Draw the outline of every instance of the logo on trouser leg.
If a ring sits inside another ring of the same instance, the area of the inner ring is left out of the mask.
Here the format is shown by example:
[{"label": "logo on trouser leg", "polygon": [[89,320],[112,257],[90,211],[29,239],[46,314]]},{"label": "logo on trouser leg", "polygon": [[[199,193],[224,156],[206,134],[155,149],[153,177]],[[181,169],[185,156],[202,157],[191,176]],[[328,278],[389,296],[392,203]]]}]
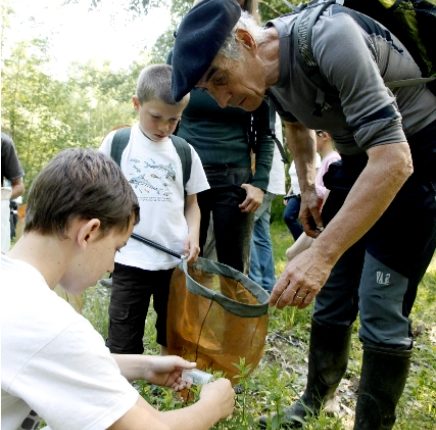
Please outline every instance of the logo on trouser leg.
[{"label": "logo on trouser leg", "polygon": [[388,285],[390,284],[390,280],[391,274],[389,273],[385,273],[381,271],[377,271],[376,274],[376,280],[377,284],[382,285]]}]

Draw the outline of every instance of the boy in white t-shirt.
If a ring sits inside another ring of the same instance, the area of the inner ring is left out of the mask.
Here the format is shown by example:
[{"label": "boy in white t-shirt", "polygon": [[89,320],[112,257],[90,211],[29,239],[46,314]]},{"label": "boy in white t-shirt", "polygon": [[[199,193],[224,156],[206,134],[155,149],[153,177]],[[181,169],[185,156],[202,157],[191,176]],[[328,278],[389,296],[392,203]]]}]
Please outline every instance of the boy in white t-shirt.
[{"label": "boy in white t-shirt", "polygon": [[124,246],[139,218],[139,207],[137,198],[117,165],[104,155],[93,150],[69,149],[58,154],[42,171],[34,181],[28,197],[24,234],[8,253],[1,256],[0,323],[2,328],[1,349],[1,424],[2,430],[34,429],[35,411],[42,417],[51,429],[87,430],[184,429],[209,429],[215,422],[233,412],[234,392],[229,381],[221,379],[203,386],[199,401],[186,408],[161,413],[149,405],[127,381],[136,379],[145,379],[153,383],[179,389],[187,385],[181,378],[182,370],[192,368],[196,365],[176,356],[154,357],[143,355],[111,355],[103,340],[89,322],[52,290],[58,283],[70,294],[80,294],[87,286],[94,285],[104,272],[113,270],[114,254]]},{"label": "boy in white t-shirt", "polygon": [[[134,230],[135,234],[164,246],[180,254],[186,254],[188,261],[195,261],[199,253],[199,236],[200,214],[196,194],[209,188],[201,162],[196,152],[187,142],[183,141],[190,152],[191,164],[189,179],[184,187],[184,168],[182,160],[171,139],[189,99],[189,94],[176,104],[171,96],[171,65],[162,64],[149,66],[143,69],[138,79],[136,93],[132,100],[140,121],[131,128],[129,140],[120,158],[121,169],[138,197],[142,219]],[[109,327],[107,345],[112,353],[143,353],[144,326],[151,297],[156,314],[157,343],[161,345],[161,353],[166,354],[166,328],[169,285],[173,269],[181,260],[131,238],[124,249],[116,255],[115,268],[112,277],[112,291],[109,309]],[[115,132],[111,132],[103,141],[100,150],[107,155],[111,155]]]}]

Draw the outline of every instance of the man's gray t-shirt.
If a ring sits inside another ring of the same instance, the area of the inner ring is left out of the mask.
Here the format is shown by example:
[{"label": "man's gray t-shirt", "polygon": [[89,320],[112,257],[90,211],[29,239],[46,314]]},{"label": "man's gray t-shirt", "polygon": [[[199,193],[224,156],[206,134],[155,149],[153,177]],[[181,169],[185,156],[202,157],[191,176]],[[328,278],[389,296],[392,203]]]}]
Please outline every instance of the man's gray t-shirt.
[{"label": "man's gray t-shirt", "polygon": [[314,58],[323,77],[338,95],[329,101],[327,108],[321,112],[316,112],[316,101],[320,94],[316,85],[311,81],[299,60],[290,34],[297,15],[290,15],[278,18],[267,24],[276,28],[280,37],[280,69],[279,82],[270,89],[275,106],[284,120],[300,122],[309,128],[326,130],[332,134],[339,152],[345,155],[361,153],[372,146],[406,140],[405,135],[411,136],[436,119],[436,97],[423,85],[416,85],[394,90],[394,95],[383,83],[396,80],[421,77],[421,72],[411,56],[398,39],[382,26],[374,25],[368,33],[349,15],[342,12],[336,13],[338,8],[329,7],[317,21],[313,28],[312,39],[312,49]]}]

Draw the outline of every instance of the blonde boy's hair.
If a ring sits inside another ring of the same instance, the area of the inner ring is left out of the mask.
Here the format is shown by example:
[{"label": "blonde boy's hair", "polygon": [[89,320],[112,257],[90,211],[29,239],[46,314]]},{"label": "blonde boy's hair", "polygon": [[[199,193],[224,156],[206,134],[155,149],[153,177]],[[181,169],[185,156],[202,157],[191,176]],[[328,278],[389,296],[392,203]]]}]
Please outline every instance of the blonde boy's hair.
[{"label": "blonde boy's hair", "polygon": [[167,104],[174,105],[178,104],[171,95],[171,81],[172,67],[167,64],[156,64],[145,67],[140,74],[137,83],[136,94],[141,104],[154,99],[160,100]]}]

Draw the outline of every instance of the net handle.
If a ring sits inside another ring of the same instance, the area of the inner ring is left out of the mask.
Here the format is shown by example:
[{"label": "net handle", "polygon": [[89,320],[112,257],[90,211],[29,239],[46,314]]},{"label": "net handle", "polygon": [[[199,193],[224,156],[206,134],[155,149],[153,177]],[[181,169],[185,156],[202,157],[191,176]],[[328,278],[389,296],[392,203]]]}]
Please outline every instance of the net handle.
[{"label": "net handle", "polygon": [[173,256],[183,260],[185,259],[185,256],[178,253],[160,244],[149,239],[143,237],[135,233],[132,233],[131,236],[134,239],[154,248]]}]

